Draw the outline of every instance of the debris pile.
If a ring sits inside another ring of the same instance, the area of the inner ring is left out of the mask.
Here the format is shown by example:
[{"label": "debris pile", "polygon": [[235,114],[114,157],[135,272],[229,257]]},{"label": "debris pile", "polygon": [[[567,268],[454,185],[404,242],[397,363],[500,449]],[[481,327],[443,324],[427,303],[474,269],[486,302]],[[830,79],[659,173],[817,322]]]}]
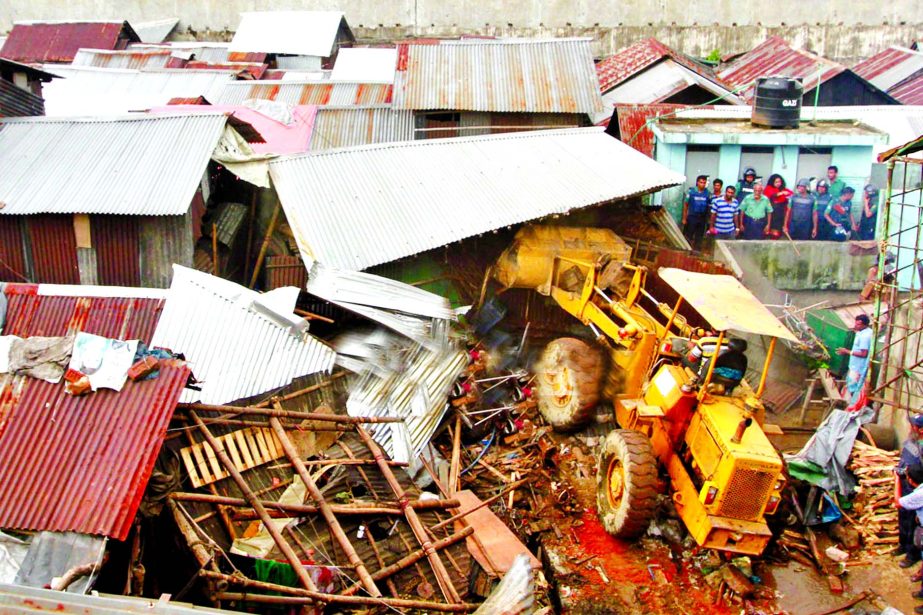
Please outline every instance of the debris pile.
[{"label": "debris pile", "polygon": [[898,514],[895,505],[895,478],[894,469],[897,467],[900,455],[899,451],[886,451],[856,440],[848,467],[858,479],[857,496],[854,502],[854,511],[857,516],[854,525],[861,534],[864,546],[873,553],[884,554],[893,550],[898,542]]}]

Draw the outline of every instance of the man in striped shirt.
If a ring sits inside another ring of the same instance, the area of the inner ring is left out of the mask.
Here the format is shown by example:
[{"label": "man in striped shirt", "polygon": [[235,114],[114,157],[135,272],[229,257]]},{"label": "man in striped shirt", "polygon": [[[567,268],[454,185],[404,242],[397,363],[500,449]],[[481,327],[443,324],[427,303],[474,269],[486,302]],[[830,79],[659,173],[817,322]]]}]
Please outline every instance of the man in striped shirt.
[{"label": "man in striped shirt", "polygon": [[740,219],[739,204],[735,197],[736,193],[736,186],[730,185],[725,190],[724,196],[718,199],[712,200],[711,209],[710,232],[717,239],[735,239],[740,228]]}]

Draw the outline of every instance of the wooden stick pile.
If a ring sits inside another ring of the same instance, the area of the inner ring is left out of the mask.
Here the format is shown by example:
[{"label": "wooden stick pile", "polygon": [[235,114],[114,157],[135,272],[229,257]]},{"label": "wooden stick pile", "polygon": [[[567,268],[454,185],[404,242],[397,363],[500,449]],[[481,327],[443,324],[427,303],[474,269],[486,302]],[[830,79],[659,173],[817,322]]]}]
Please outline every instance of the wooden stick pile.
[{"label": "wooden stick pile", "polygon": [[898,516],[894,501],[894,469],[899,462],[900,451],[889,452],[856,440],[847,468],[855,474],[859,482],[856,492],[855,511],[859,516],[857,520],[856,529],[860,532],[864,545],[876,554],[882,554],[892,550],[898,542]]}]

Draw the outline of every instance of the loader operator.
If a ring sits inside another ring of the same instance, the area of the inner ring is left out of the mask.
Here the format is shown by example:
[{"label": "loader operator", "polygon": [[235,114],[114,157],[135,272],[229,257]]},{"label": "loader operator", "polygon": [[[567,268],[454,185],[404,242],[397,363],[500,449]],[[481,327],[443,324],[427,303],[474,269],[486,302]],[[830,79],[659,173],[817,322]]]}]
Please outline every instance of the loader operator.
[{"label": "loader operator", "polygon": [[[745,376],[748,364],[746,355],[747,343],[744,339],[732,338],[723,344],[718,354],[712,376],[712,381],[724,385],[728,393],[732,392]],[[698,366],[698,377],[703,380],[708,370],[709,360],[714,356],[717,338],[702,338],[692,343],[694,347],[687,356],[687,360],[693,365],[693,369]]]}]

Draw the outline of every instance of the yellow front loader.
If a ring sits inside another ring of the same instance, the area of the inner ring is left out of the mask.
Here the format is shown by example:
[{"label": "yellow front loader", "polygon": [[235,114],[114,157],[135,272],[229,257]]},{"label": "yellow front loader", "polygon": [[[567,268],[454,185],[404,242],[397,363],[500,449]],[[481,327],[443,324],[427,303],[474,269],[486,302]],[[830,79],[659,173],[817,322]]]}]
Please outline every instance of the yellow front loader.
[{"label": "yellow front loader", "polygon": [[[588,422],[601,401],[611,402],[619,428],[609,433],[598,453],[597,502],[601,522],[612,535],[624,538],[637,537],[647,529],[657,503],[660,467],[669,475],[675,508],[698,545],[745,554],[761,554],[771,536],[764,517],[778,507],[784,482],[782,461],[763,430],[764,410],[760,399],[777,338],[795,338],[736,278],[661,268],[658,275],[681,296],[675,306],[664,305],[644,289],[646,268],[630,263],[630,246],[607,229],[530,226],[522,229],[489,273],[504,288],[530,288],[552,299],[587,327],[592,341],[570,337],[553,340],[545,349],[537,367],[536,390],[540,413],[558,430],[574,430]],[[689,325],[678,311],[684,300],[717,332],[711,348],[723,349],[729,332],[769,336],[769,351],[756,392],[743,380],[731,380],[714,373],[719,360],[705,352],[701,365],[690,365],[685,356],[697,342]]]}]

